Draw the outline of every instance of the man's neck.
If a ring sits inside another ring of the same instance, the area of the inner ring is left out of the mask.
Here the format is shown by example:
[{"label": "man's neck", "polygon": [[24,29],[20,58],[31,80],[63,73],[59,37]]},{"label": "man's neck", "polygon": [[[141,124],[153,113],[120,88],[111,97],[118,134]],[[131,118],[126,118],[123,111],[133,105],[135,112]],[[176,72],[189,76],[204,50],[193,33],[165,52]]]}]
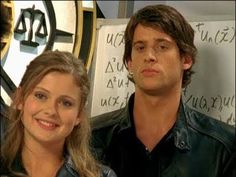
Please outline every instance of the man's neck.
[{"label": "man's neck", "polygon": [[135,92],[134,109],[133,111],[135,128],[137,136],[144,145],[150,150],[152,150],[173,126],[176,120],[180,101],[180,93],[167,96],[154,96],[143,94],[144,93]]}]

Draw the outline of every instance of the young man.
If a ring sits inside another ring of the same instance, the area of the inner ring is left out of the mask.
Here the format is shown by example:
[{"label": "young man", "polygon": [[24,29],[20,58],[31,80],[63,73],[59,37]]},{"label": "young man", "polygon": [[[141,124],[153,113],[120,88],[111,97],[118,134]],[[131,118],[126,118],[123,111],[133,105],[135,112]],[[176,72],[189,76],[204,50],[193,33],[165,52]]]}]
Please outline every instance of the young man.
[{"label": "young man", "polygon": [[230,126],[197,112],[191,109],[182,103],[181,96],[182,88],[186,87],[190,82],[193,71],[191,69],[195,61],[196,52],[196,48],[194,44],[194,32],[192,28],[180,13],[170,6],[162,5],[156,5],[154,6],[148,6],[140,10],[132,16],[127,26],[125,33],[125,48],[123,60],[129,72],[129,78],[135,83],[135,92],[130,98],[127,106],[123,109],[102,115],[92,119],[94,128],[93,131],[93,143],[97,157],[112,168],[117,173],[118,177],[212,177],[235,176],[235,136],[234,128]]}]

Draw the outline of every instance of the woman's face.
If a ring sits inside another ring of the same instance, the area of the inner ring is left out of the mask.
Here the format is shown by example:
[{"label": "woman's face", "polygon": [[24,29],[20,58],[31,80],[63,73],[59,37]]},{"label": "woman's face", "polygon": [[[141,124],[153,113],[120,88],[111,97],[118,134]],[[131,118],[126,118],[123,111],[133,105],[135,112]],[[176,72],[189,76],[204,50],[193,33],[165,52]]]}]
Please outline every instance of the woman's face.
[{"label": "woman's face", "polygon": [[76,85],[72,75],[56,72],[51,72],[46,75],[36,86],[26,99],[24,104],[22,104],[18,107],[23,111],[23,115],[21,119],[24,126],[24,139],[25,143],[30,143],[34,142],[51,144],[54,143],[63,145],[67,136],[71,133],[74,127],[80,123],[80,115],[79,110],[81,99],[81,93],[80,88]]}]

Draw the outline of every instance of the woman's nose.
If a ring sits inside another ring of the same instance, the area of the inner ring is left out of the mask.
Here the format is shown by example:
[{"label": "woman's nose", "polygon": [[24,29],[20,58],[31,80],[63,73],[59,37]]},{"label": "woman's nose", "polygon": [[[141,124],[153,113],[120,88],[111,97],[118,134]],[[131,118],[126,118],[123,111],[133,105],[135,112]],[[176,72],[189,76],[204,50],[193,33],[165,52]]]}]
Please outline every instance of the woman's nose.
[{"label": "woman's nose", "polygon": [[45,103],[44,108],[44,110],[43,110],[45,114],[51,116],[52,115],[56,115],[58,111],[57,110],[57,105],[56,101],[49,101],[49,100]]}]

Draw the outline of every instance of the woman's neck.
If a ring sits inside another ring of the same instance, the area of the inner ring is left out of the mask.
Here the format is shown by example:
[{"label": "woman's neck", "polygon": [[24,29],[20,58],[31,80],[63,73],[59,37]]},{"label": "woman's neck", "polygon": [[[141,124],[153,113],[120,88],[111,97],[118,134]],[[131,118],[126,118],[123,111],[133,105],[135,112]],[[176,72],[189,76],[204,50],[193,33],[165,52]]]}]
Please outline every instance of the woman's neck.
[{"label": "woman's neck", "polygon": [[53,177],[55,176],[58,169],[59,169],[63,162],[63,147],[57,148],[54,145],[53,149],[52,146],[48,146],[40,144],[30,143],[24,143],[22,151],[22,158],[23,164],[27,172],[30,177],[37,177],[41,176],[48,177]]}]

